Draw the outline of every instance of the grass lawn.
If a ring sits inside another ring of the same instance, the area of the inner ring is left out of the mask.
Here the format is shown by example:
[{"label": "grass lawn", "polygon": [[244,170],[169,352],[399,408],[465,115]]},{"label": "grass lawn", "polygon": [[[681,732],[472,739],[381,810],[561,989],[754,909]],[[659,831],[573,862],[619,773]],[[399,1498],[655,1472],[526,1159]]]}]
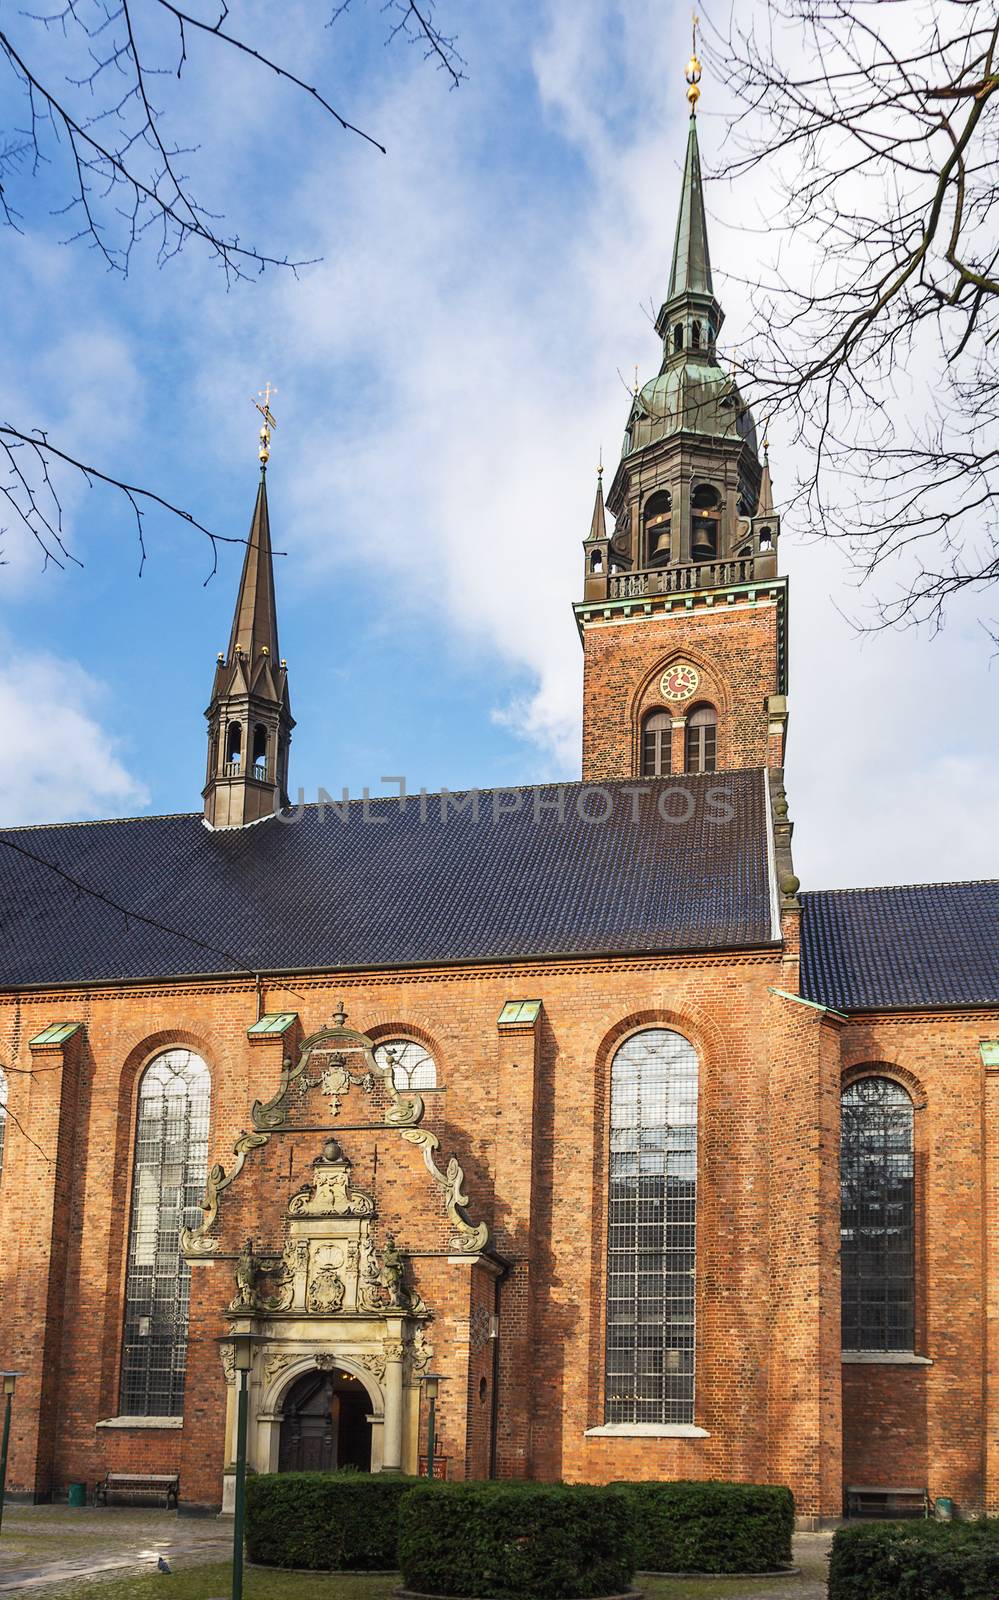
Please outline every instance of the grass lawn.
[{"label": "grass lawn", "polygon": [[[166,1577],[155,1572],[150,1575],[72,1583],[59,1587],[58,1596],[71,1600],[229,1600],[231,1571],[228,1563],[185,1567]],[[396,1576],[370,1576],[362,1574],[312,1574],[246,1567],[244,1578],[244,1600],[389,1600],[400,1579]],[[684,1581],[646,1580],[640,1585],[647,1600],[753,1600],[774,1595],[773,1580],[704,1579]],[[781,1580],[780,1596],[793,1600],[802,1592],[796,1579]]]}]

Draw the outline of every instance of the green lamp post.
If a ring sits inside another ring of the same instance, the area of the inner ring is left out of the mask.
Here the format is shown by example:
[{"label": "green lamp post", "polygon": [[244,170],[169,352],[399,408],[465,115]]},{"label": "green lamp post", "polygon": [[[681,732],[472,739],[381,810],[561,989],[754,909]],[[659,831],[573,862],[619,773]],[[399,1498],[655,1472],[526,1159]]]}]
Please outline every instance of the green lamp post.
[{"label": "green lamp post", "polygon": [[236,1452],[235,1468],[233,1542],[231,1600],[242,1600],[244,1551],[246,1460],[247,1446],[248,1400],[248,1385],[255,1345],[260,1342],[261,1336],[246,1332],[240,1332],[223,1336],[218,1343],[232,1348],[237,1391]]},{"label": "green lamp post", "polygon": [[444,1380],[441,1374],[430,1371],[423,1374],[421,1379],[428,1403],[427,1442],[427,1461],[426,1474],[429,1479],[434,1479],[434,1461],[436,1446],[436,1404],[439,1393],[439,1385]]},{"label": "green lamp post", "polygon": [[2,1371],[0,1376],[5,1397],[5,1403],[2,1442],[0,1446],[0,1527],[2,1527],[2,1521],[5,1497],[7,1468],[13,1397],[17,1378],[23,1374],[17,1371]]}]

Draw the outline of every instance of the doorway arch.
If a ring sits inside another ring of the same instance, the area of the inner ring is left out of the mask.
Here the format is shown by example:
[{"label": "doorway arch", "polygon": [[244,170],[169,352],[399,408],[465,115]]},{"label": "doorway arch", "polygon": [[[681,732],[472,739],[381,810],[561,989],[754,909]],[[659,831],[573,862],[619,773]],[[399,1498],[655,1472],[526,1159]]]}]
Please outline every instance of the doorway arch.
[{"label": "doorway arch", "polygon": [[283,1399],[278,1455],[278,1471],[333,1471],[344,1466],[370,1472],[372,1463],[371,1399],[365,1386],[355,1375],[338,1366],[327,1371],[314,1367],[297,1377]]}]

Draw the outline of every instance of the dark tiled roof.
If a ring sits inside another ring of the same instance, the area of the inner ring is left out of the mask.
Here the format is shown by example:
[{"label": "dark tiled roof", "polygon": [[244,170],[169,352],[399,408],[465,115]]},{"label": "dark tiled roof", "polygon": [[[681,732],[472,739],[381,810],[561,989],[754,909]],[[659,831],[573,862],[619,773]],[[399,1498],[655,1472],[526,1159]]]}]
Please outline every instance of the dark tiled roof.
[{"label": "dark tiled roof", "polygon": [[802,992],[809,998],[840,1011],[909,1009],[999,1005],[999,880],[807,893],[802,895]]},{"label": "dark tiled roof", "polygon": [[[496,792],[509,810],[493,821],[493,792],[480,794],[478,821],[468,809],[441,820],[440,798],[373,801],[366,823],[361,802],[352,802],[346,822],[337,810],[309,807],[295,824],[270,819],[243,830],[211,832],[197,814],[0,831],[0,987],[241,971],[320,970],[606,953],[626,954],[759,946],[772,941],[763,773],[749,771],[651,782],[641,801],[622,782],[603,785],[612,802],[607,822],[586,825],[576,812],[583,785],[564,784],[565,818],[534,804],[555,799],[555,787]],[[23,851],[54,863],[91,892],[81,892]],[[667,807],[686,820],[663,820],[656,801],[661,792],[671,796]],[[720,822],[712,791],[725,793],[732,818]],[[131,919],[95,898],[93,891],[132,911]],[[592,793],[587,803],[597,812],[605,803]]]}]

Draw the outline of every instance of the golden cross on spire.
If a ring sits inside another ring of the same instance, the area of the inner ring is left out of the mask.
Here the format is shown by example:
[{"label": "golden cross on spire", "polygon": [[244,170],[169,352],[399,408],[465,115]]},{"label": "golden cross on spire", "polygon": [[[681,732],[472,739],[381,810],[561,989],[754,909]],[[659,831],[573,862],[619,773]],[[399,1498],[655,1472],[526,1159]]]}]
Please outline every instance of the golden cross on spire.
[{"label": "golden cross on spire", "polygon": [[258,396],[253,403],[263,419],[263,425],[260,429],[258,455],[261,464],[264,469],[269,459],[270,452],[271,432],[277,425],[269,406],[271,396],[277,393],[277,389],[268,380],[264,390],[258,392]]},{"label": "golden cross on spire", "polygon": [[700,20],[697,13],[692,11],[692,53],[685,69],[685,76],[688,86],[686,95],[691,107],[691,115],[696,114],[696,105],[701,93],[699,86],[702,73],[702,68],[697,53],[697,33]]}]

